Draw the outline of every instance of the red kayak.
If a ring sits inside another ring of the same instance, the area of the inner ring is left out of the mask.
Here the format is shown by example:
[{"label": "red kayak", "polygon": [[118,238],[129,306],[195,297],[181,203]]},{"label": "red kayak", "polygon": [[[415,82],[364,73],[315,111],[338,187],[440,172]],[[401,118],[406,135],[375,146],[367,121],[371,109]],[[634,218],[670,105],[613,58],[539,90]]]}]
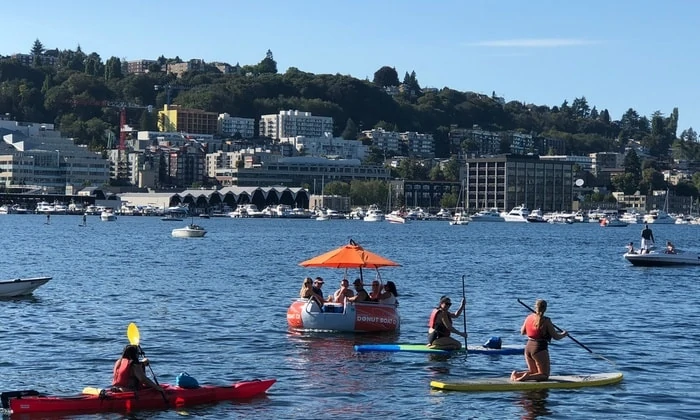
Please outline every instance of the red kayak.
[{"label": "red kayak", "polygon": [[[208,404],[222,401],[248,399],[264,393],[275,383],[274,379],[239,382],[229,386],[216,386],[206,385],[193,389],[186,389],[162,383],[164,394],[152,389],[146,389],[135,392],[112,392],[107,390],[97,393],[84,394],[75,396],[52,396],[42,395],[36,391],[15,391],[2,393],[2,407],[11,410],[12,414],[27,413],[86,413],[109,412],[128,412],[141,410],[165,409],[204,404]],[[96,389],[87,387],[85,392]]]}]

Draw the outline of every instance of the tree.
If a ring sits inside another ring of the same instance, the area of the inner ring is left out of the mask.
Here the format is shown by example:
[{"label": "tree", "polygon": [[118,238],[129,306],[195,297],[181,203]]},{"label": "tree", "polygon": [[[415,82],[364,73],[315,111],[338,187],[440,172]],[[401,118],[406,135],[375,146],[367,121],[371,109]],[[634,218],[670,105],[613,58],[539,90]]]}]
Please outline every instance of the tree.
[{"label": "tree", "polygon": [[444,166],[443,171],[444,176],[447,181],[460,181],[460,163],[456,156],[453,155]]},{"label": "tree", "polygon": [[642,172],[641,163],[639,157],[634,149],[630,149],[627,153],[624,158],[624,163],[625,173],[631,175],[636,185],[641,181],[642,176]]},{"label": "tree", "polygon": [[121,60],[117,57],[112,56],[106,61],[104,71],[105,81],[108,81],[112,79],[118,79],[122,78],[122,69]]},{"label": "tree", "polygon": [[43,45],[38,38],[34,41],[31,51],[32,59],[32,64],[34,67],[38,67],[42,65],[41,57],[45,50]]},{"label": "tree", "polygon": [[444,181],[445,177],[441,168],[440,165],[436,165],[430,170],[429,175],[430,180],[435,181]]},{"label": "tree", "polygon": [[277,64],[273,57],[273,53],[268,49],[265,57],[257,66],[258,74],[267,74],[265,73],[273,74],[277,74],[278,70],[277,68]]},{"label": "tree", "polygon": [[348,118],[345,128],[341,135],[342,138],[346,140],[356,140],[358,136],[358,128],[357,126],[351,118]]},{"label": "tree", "polygon": [[337,195],[346,197],[350,196],[351,188],[350,184],[345,182],[339,181],[334,181],[327,183],[324,187],[324,195]]},{"label": "tree", "polygon": [[383,66],[374,73],[373,83],[378,86],[382,87],[389,86],[396,86],[400,85],[397,72],[395,68],[387,66]]}]

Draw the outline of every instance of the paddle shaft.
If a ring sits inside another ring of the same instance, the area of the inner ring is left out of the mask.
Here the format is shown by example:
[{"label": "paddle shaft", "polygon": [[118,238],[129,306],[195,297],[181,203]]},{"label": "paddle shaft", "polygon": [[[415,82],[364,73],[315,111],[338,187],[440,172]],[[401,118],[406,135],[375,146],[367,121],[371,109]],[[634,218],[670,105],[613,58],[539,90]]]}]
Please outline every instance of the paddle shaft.
[{"label": "paddle shaft", "polygon": [[[616,364],[612,361],[594,352],[589,348],[577,340],[569,334],[567,332],[567,335],[570,339],[593,355],[607,361],[608,362],[614,365]],[[535,311],[530,307],[519,299],[516,300],[520,303],[520,304],[524,306],[532,312],[535,313]],[[552,323],[553,327],[559,331],[565,331],[560,328]]]},{"label": "paddle shaft", "polygon": [[465,351],[467,348],[467,330],[466,309],[466,302],[465,281],[465,275],[462,275],[462,283],[463,299],[465,302],[465,307],[463,311],[463,318],[465,337],[464,336],[465,347]]}]

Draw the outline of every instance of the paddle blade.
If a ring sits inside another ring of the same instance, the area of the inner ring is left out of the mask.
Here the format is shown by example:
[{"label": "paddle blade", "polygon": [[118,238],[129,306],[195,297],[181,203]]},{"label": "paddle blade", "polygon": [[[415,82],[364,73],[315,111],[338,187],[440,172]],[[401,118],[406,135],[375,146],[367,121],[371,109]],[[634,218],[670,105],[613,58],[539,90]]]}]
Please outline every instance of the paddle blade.
[{"label": "paddle blade", "polygon": [[133,322],[129,324],[127,331],[127,336],[129,340],[130,344],[138,346],[140,340],[140,336],[138,328],[135,323],[134,324]]}]

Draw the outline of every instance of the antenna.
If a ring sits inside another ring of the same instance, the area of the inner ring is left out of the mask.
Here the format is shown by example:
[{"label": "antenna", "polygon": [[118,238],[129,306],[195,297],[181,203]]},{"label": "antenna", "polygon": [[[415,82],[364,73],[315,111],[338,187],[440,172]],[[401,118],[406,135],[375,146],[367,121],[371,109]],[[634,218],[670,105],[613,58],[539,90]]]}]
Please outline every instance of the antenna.
[{"label": "antenna", "polygon": [[580,178],[575,181],[575,185],[578,187],[582,187],[584,184],[584,180]]}]

